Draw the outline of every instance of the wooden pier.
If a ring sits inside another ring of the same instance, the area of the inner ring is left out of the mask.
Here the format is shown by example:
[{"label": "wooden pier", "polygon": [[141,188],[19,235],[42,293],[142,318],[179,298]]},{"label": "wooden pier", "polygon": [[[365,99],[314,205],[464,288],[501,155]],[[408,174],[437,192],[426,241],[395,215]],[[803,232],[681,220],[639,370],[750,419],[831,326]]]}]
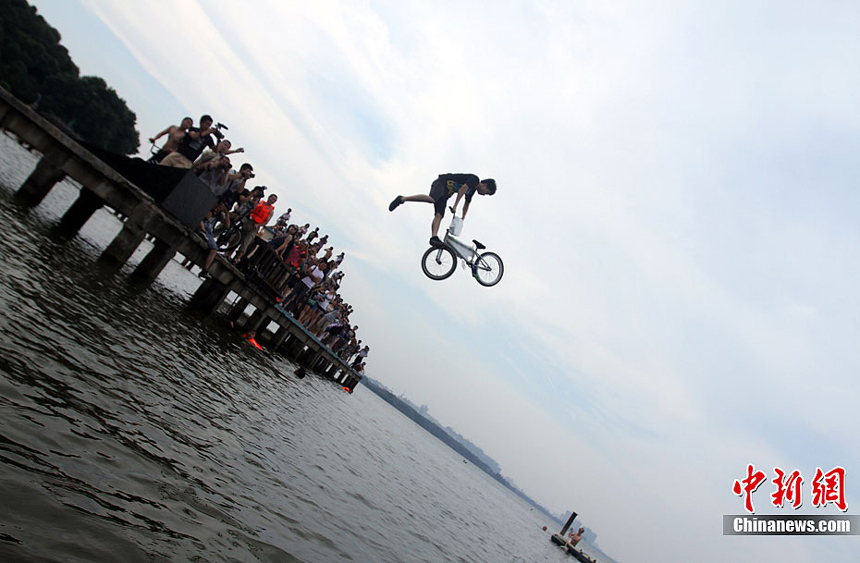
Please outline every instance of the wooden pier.
[{"label": "wooden pier", "polygon": [[[144,280],[153,281],[178,252],[197,266],[203,265],[208,252],[206,242],[191,229],[214,204],[215,198],[191,171],[149,166],[149,170],[159,177],[149,185],[138,186],[110,165],[119,166],[119,160],[112,162],[109,154],[75,141],[0,87],[0,127],[11,132],[42,155],[35,168],[16,193],[16,197],[30,206],[37,206],[58,182],[69,176],[82,186],[79,195],[61,218],[59,227],[67,236],[74,236],[99,208],[108,207],[124,218],[122,229],[102,252],[99,261],[122,265],[128,261],[145,237],[153,241],[153,247],[136,267],[131,275]],[[285,267],[263,244],[254,255],[246,276],[219,255],[209,270],[210,278],[202,282],[188,305],[213,314],[232,292],[239,297],[226,315],[241,331],[257,331],[258,341],[319,375],[333,380],[352,390],[363,377],[278,306],[274,298],[274,283],[285,276]],[[254,310],[249,316],[242,315],[249,307]],[[278,327],[273,331],[266,329],[274,323]]]}]

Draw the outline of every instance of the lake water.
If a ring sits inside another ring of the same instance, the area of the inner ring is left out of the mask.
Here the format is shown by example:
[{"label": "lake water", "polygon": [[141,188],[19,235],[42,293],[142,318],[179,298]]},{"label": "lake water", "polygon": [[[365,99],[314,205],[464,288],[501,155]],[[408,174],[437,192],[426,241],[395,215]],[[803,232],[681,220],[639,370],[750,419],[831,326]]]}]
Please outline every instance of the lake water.
[{"label": "lake water", "polygon": [[352,396],[335,384],[312,375],[298,381],[289,362],[252,351],[222,320],[193,313],[184,305],[200,281],[173,261],[152,286],[138,286],[125,275],[99,267],[95,259],[121,225],[106,211],[99,211],[75,239],[63,238],[53,227],[77,191],[65,181],[35,210],[19,205],[12,196],[37,159],[0,133],[0,453],[0,561],[210,562],[409,562],[413,561],[492,562],[575,561],[553,545],[540,527],[555,525],[360,385]]}]

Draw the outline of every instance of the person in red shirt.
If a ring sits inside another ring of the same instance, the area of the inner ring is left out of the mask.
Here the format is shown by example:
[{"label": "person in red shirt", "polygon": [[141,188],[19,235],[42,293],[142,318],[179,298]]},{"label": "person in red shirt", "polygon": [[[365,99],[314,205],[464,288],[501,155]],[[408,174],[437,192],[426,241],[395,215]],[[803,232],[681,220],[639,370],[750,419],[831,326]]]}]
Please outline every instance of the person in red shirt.
[{"label": "person in red shirt", "polygon": [[277,200],[277,194],[270,194],[265,202],[261,201],[254,207],[249,216],[242,224],[244,235],[238,251],[233,260],[234,263],[238,263],[244,255],[254,239],[262,229],[266,226],[273,216],[274,212],[274,205]]}]

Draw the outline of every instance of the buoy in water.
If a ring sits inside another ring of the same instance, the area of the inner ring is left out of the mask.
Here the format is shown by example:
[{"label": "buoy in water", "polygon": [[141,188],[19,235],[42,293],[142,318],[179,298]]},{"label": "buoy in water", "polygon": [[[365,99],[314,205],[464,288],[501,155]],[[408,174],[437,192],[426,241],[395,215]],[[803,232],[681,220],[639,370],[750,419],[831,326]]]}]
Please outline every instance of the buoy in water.
[{"label": "buoy in water", "polygon": [[262,346],[254,339],[256,335],[255,331],[250,331],[243,335],[247,342],[255,347],[259,350],[263,350]]}]

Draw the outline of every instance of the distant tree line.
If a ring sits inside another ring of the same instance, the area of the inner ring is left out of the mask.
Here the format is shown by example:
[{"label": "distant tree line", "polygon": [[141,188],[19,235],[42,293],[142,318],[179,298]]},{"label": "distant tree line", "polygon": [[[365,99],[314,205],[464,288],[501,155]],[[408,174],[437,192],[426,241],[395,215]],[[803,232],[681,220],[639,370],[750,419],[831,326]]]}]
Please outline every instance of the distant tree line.
[{"label": "distant tree line", "polygon": [[127,106],[125,101],[98,76],[80,76],[80,71],[70,57],[67,49],[60,44],[61,37],[58,31],[47,23],[26,0],[0,0],[0,85],[25,103],[33,105],[40,113],[58,120],[80,138],[110,151],[122,154],[136,153],[139,146],[139,136],[136,128],[136,115]]}]

